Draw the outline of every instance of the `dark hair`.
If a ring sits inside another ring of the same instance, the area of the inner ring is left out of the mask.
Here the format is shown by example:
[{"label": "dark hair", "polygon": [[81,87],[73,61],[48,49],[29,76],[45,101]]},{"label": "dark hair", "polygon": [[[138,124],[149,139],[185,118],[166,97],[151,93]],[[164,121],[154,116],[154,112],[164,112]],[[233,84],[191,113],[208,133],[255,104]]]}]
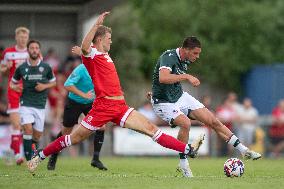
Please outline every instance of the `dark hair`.
[{"label": "dark hair", "polygon": [[103,36],[107,33],[110,33],[111,35],[112,31],[111,28],[101,25],[102,26],[99,26],[96,32],[92,41],[94,43],[95,43],[97,38]]},{"label": "dark hair", "polygon": [[27,48],[29,48],[29,47],[32,43],[36,43],[40,46],[38,47],[41,47],[41,45],[39,41],[37,40],[30,40],[27,44]]},{"label": "dark hair", "polygon": [[196,47],[201,48],[201,44],[199,40],[196,38],[198,37],[192,36],[188,37],[186,37],[183,42],[182,47],[183,48],[192,49]]}]

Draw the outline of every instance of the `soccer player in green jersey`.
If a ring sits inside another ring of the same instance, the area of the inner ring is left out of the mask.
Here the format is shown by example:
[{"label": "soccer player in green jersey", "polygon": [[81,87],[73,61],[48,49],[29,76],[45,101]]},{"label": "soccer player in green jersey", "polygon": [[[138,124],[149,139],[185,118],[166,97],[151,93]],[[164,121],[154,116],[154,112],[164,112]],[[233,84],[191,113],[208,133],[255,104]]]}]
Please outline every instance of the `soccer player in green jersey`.
[{"label": "soccer player in green jersey", "polygon": [[[261,154],[250,150],[240,142],[238,138],[225,126],[201,103],[189,94],[182,90],[181,81],[187,81],[195,87],[200,86],[200,81],[192,75],[186,73],[188,66],[193,63],[199,58],[201,51],[201,42],[195,37],[187,37],[183,42],[182,47],[166,51],[159,58],[156,65],[153,76],[152,89],[152,98],[151,100],[155,113],[171,125],[176,125],[180,127],[179,133],[177,138],[181,141],[187,143],[189,138],[189,133],[191,122],[189,118],[193,118],[212,128],[219,136],[240,151],[242,155],[247,158],[255,160],[260,158]],[[178,169],[182,172],[183,176],[188,177],[193,177],[192,173],[190,169],[186,154],[180,152],[180,161]]]},{"label": "soccer player in green jersey", "polygon": [[[29,55],[29,59],[17,68],[10,83],[10,88],[18,92],[22,91],[22,95],[20,99],[20,111],[21,124],[23,128],[23,139],[25,156],[27,161],[31,159],[33,150],[32,145],[37,143],[42,135],[44,128],[45,111],[45,107],[47,99],[47,89],[56,86],[56,79],[52,71],[51,67],[47,64],[42,62],[41,57],[40,42],[35,40],[28,41],[27,47]],[[18,83],[21,79],[23,82],[23,87]]]}]

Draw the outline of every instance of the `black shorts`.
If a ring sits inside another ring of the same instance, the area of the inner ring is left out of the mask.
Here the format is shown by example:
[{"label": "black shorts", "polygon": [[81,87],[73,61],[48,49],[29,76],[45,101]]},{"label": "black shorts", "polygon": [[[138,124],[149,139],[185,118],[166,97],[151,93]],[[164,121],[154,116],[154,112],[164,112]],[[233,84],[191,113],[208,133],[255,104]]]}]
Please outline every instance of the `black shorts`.
[{"label": "black shorts", "polygon": [[67,97],[67,98],[64,109],[63,118],[63,126],[66,127],[72,127],[76,124],[78,124],[78,119],[82,112],[85,115],[87,115],[89,111],[90,111],[92,107],[92,103],[86,104],[82,104],[70,99],[70,98]]}]

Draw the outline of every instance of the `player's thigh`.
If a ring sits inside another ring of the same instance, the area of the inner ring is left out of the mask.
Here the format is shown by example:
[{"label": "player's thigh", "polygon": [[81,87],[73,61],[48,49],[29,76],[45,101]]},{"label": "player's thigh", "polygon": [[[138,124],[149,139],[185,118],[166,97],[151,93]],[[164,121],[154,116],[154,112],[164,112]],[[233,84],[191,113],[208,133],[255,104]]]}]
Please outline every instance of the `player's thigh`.
[{"label": "player's thigh", "polygon": [[156,115],[157,115],[162,119],[168,123],[172,126],[174,125],[174,120],[181,115],[184,114],[180,109],[175,103],[159,103],[157,104],[151,104],[153,105],[153,109]]},{"label": "player's thigh", "polygon": [[208,126],[213,126],[217,124],[221,124],[216,118],[213,114],[213,113],[208,110],[208,109],[204,107],[204,108],[197,109],[190,112],[190,117],[192,117],[197,120],[203,123]]},{"label": "player's thigh", "polygon": [[190,116],[191,111],[193,111],[199,109],[204,108],[204,105],[192,96],[190,95],[186,92],[184,92],[177,102],[175,104],[185,115]]},{"label": "player's thigh", "polygon": [[29,107],[22,106],[22,108],[21,106],[19,110],[20,118],[20,123],[22,126],[25,134],[30,133],[30,130],[32,130],[32,128],[30,128],[30,125],[34,124],[35,120],[35,118],[32,111],[31,112],[31,108]]},{"label": "player's thigh", "polygon": [[158,131],[158,127],[156,126],[152,123],[145,117],[141,114],[135,110],[133,110],[128,117],[125,123],[124,127],[127,128],[134,130],[140,133],[144,134],[148,136],[153,137],[156,132]]},{"label": "player's thigh", "polygon": [[44,130],[45,114],[45,109],[42,109],[32,108],[33,114],[35,120],[33,125],[33,129],[39,132],[43,132]]},{"label": "player's thigh", "polygon": [[173,122],[173,125],[175,125],[185,129],[189,129],[191,124],[191,122],[189,118],[185,115],[183,114],[181,114],[175,118]]}]

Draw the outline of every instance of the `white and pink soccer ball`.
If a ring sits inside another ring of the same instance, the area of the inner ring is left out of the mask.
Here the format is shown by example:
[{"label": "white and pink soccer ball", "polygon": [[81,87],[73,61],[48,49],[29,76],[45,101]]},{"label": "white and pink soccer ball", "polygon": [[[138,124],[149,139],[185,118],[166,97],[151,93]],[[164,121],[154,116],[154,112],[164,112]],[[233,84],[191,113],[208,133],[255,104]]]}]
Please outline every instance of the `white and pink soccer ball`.
[{"label": "white and pink soccer ball", "polygon": [[244,171],[244,167],[245,167],[243,162],[240,159],[236,158],[231,158],[227,160],[224,164],[224,174],[228,177],[241,177],[243,175]]}]

